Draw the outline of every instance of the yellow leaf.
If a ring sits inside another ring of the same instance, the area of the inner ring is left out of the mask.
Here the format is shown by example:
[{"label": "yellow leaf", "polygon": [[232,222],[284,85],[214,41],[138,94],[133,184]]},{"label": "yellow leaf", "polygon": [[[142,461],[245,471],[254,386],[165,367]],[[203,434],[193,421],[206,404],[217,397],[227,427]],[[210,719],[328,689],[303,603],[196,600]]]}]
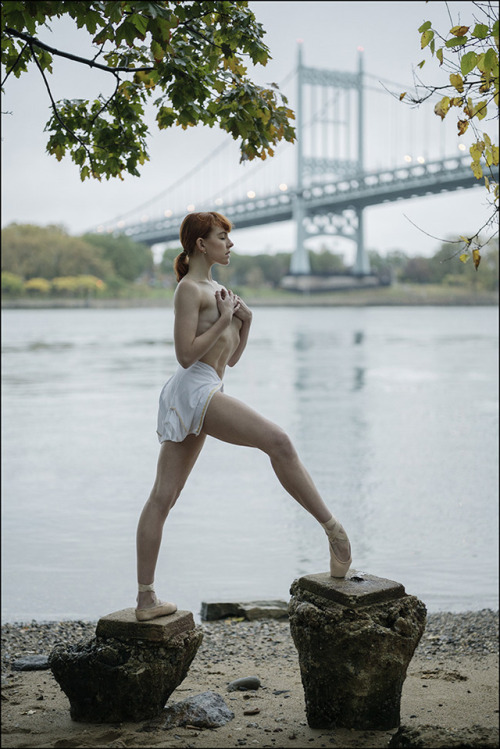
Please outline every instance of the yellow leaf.
[{"label": "yellow leaf", "polygon": [[459,258],[462,263],[466,263],[469,261],[470,257],[469,255],[464,253],[465,254],[460,255],[460,257]]},{"label": "yellow leaf", "polygon": [[469,125],[469,121],[467,120],[458,120],[457,125],[458,129],[458,133],[459,135],[463,135],[466,131]]},{"label": "yellow leaf", "polygon": [[480,179],[483,175],[483,173],[481,165],[477,161],[473,161],[472,163],[471,161],[471,169],[476,179]]},{"label": "yellow leaf", "polygon": [[487,147],[485,151],[485,159],[487,166],[498,165],[499,161],[499,147],[492,145],[494,146]]},{"label": "yellow leaf", "polygon": [[440,48],[436,51],[436,57],[438,58],[440,65],[440,67],[443,63],[443,50],[444,49]]},{"label": "yellow leaf", "polygon": [[488,192],[490,191],[490,185],[488,177],[485,176],[484,179],[485,186]]},{"label": "yellow leaf", "polygon": [[406,95],[407,92],[404,92],[400,94],[399,99],[401,101],[403,100]]},{"label": "yellow leaf", "polygon": [[458,74],[451,73],[449,79],[450,77],[450,82],[455,89],[460,93],[462,93],[464,89],[464,82],[462,77]]},{"label": "yellow leaf", "polygon": [[473,161],[478,162],[481,157],[485,147],[483,141],[478,141],[472,145],[469,149],[471,155],[473,159]]},{"label": "yellow leaf", "polygon": [[430,29],[429,29],[425,31],[424,31],[421,36],[421,49],[422,49],[427,46],[434,36],[434,32]]},{"label": "yellow leaf", "polygon": [[454,26],[450,31],[450,33],[457,37],[460,37],[465,35],[469,29],[469,27],[467,26]]},{"label": "yellow leaf", "polygon": [[450,105],[450,101],[449,97],[445,96],[435,105],[434,110],[435,114],[441,117],[442,121],[444,119],[449,109]]},{"label": "yellow leaf", "polygon": [[479,265],[481,261],[481,258],[479,249],[474,249],[472,252],[473,260],[476,271],[478,270]]},{"label": "yellow leaf", "polygon": [[486,116],[487,112],[487,102],[485,101],[481,101],[475,106],[474,111],[474,116],[476,116],[478,120],[481,120]]}]

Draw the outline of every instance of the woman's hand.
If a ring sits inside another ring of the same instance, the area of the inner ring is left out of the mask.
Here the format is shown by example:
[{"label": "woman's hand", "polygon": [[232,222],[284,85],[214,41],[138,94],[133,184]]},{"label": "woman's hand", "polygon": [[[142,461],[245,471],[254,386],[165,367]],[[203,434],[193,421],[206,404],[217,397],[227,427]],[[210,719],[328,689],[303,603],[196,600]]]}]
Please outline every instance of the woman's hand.
[{"label": "woman's hand", "polygon": [[228,293],[230,294],[237,300],[238,306],[234,314],[234,315],[242,321],[250,321],[252,318],[252,313],[250,309],[243,300],[241,300],[239,296],[233,294],[230,290]]},{"label": "woman's hand", "polygon": [[215,294],[217,306],[221,317],[226,317],[230,323],[232,318],[237,312],[239,310],[240,304],[239,298],[234,295],[233,293],[223,288],[216,291]]}]

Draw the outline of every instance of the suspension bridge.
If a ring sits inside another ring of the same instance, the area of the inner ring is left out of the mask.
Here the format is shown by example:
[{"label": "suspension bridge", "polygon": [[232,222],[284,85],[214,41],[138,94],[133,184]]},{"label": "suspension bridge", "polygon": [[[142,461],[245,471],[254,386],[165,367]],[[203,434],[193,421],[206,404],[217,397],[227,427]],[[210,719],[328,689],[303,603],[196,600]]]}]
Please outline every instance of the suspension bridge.
[{"label": "suspension bridge", "polygon": [[[470,157],[463,152],[445,153],[445,143],[456,142],[456,136],[445,137],[444,124],[438,120],[439,134],[429,132],[438,118],[431,112],[426,114],[424,123],[418,120],[418,111],[412,109],[408,126],[401,125],[394,114],[394,101],[399,115],[405,107],[375,76],[364,72],[362,49],[358,53],[358,68],[355,73],[304,66],[302,47],[299,43],[296,69],[287,78],[296,77],[296,143],[291,147],[281,149],[285,159],[276,156],[250,170],[240,165],[236,178],[227,185],[228,163],[232,161],[223,153],[232,143],[229,139],[160,195],[97,230],[124,235],[150,246],[179,241],[179,225],[188,211],[221,210],[229,216],[237,229],[241,229],[287,221],[294,221],[296,236],[295,248],[291,256],[290,277],[310,275],[309,255],[304,243],[312,236],[336,236],[352,240],[356,247],[352,275],[361,279],[370,275],[370,265],[364,242],[363,213],[365,208],[390,202],[478,186],[470,168]],[[385,165],[369,163],[365,156],[367,139],[373,136],[373,128],[366,129],[366,115],[378,117],[382,110],[389,113],[389,122],[383,126],[384,138],[373,143],[370,152],[384,157]],[[367,103],[367,95],[374,91],[385,94],[384,106]],[[419,148],[415,146],[415,126],[423,140]],[[378,87],[370,86],[370,79],[378,80]],[[247,189],[250,181],[254,189]]]}]

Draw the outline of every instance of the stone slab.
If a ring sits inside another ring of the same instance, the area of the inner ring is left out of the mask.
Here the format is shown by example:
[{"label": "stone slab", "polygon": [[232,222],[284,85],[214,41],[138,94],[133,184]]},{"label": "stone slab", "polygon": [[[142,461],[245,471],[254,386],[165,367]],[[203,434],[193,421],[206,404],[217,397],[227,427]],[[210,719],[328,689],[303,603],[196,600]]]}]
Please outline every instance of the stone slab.
[{"label": "stone slab", "polygon": [[177,635],[187,631],[195,629],[195,625],[192,612],[179,610],[172,614],[144,622],[137,621],[134,608],[128,608],[107,615],[99,619],[96,630],[96,637],[113,638],[124,641],[137,640],[158,644],[167,642]]},{"label": "stone slab", "polygon": [[320,573],[303,576],[296,581],[299,588],[324,598],[353,608],[380,603],[402,597],[406,594],[404,586],[400,583],[351,569],[344,578],[333,578],[327,573]]},{"label": "stone slab", "polygon": [[273,619],[284,618],[288,617],[288,602],[283,600],[264,600],[241,602],[213,601],[206,601],[201,603],[201,617],[203,621],[213,621],[231,617],[242,617],[251,621],[258,619],[273,618]]}]

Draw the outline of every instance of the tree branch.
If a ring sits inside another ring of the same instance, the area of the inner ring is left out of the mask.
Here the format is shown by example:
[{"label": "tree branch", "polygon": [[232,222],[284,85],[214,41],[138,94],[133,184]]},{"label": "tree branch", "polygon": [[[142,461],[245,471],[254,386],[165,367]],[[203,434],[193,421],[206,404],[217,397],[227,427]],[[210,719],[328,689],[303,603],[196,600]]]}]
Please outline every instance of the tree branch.
[{"label": "tree branch", "polygon": [[91,60],[58,50],[46,44],[27,34],[20,32],[6,26],[5,32],[11,35],[21,39],[28,43],[30,46],[34,45],[51,53],[57,56],[63,57],[82,64],[85,64],[92,68],[96,68],[104,71],[113,73],[120,72],[148,72],[154,70],[154,66],[148,66],[132,68],[124,66],[111,67],[95,62],[95,58]]},{"label": "tree branch", "polygon": [[7,72],[2,82],[1,81],[1,86],[3,87],[6,81],[9,76],[13,71],[17,65],[21,58],[24,52],[28,46],[27,42],[22,48],[13,64]]},{"label": "tree branch", "polygon": [[87,146],[63,121],[60,116],[55,102],[53,98],[52,93],[44,72],[30,43],[30,48],[32,56],[41,74],[47,89],[54,115],[61,125],[68,133],[74,137],[77,142],[84,148],[93,171],[94,171],[92,156]]}]

